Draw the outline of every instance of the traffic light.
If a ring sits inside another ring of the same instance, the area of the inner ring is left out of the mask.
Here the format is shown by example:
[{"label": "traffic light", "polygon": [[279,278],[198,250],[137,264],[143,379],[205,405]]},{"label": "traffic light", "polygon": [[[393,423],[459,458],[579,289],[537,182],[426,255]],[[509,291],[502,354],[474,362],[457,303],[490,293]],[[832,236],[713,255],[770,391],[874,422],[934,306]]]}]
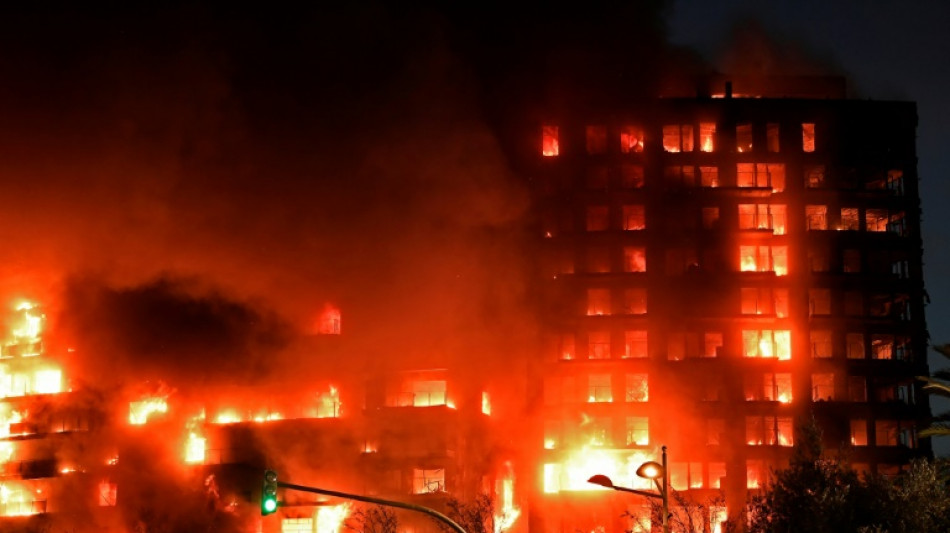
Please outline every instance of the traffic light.
[{"label": "traffic light", "polygon": [[278,507],[277,492],[277,473],[272,470],[265,470],[263,480],[261,502],[261,515],[264,516],[274,513]]}]

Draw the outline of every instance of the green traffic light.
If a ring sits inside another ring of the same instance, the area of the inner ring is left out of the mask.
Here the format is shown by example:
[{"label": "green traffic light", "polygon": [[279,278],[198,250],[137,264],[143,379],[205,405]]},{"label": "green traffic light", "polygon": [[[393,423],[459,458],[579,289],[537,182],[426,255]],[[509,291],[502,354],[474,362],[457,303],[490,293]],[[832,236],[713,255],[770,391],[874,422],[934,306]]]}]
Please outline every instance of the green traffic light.
[{"label": "green traffic light", "polygon": [[277,492],[278,485],[277,480],[277,473],[271,470],[265,471],[262,485],[261,506],[261,514],[264,516],[274,513],[278,507]]},{"label": "green traffic light", "polygon": [[276,499],[269,498],[264,500],[263,505],[263,510],[267,513],[272,513],[276,510],[278,505]]}]

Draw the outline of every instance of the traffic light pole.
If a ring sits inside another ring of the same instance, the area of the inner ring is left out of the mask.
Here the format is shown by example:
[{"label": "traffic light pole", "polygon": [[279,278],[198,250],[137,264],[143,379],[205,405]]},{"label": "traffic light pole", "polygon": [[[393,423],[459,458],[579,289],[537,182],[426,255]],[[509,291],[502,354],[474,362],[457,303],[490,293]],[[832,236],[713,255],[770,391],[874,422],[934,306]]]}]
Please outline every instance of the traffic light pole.
[{"label": "traffic light pole", "polygon": [[457,523],[445,515],[427,507],[401,502],[388,500],[366,496],[335,491],[313,487],[282,482],[277,481],[277,486],[282,488],[324,495],[353,500],[371,503],[384,506],[395,507],[420,512],[426,514],[446,524],[457,533],[466,533],[466,531]]}]

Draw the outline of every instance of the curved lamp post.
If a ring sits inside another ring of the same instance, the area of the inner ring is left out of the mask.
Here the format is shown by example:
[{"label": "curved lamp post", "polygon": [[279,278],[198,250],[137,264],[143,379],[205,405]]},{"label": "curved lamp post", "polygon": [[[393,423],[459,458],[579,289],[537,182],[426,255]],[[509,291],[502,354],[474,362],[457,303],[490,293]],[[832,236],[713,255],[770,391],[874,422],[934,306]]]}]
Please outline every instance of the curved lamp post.
[{"label": "curved lamp post", "polygon": [[[662,445],[662,464],[652,461],[645,462],[637,469],[636,474],[640,477],[653,480],[659,493],[640,490],[614,485],[608,476],[600,474],[595,475],[588,479],[589,483],[619,491],[628,492],[648,497],[662,499],[662,525],[663,533],[670,533],[669,516],[669,478],[667,466],[667,447]],[[657,479],[662,479],[662,483]]]}]

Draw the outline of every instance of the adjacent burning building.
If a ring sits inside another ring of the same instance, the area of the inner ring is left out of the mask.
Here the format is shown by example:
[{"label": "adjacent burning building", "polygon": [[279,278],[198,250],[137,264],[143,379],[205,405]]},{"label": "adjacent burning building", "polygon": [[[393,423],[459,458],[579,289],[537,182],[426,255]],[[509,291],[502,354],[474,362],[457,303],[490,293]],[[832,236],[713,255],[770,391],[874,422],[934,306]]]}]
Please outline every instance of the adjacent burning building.
[{"label": "adjacent burning building", "polygon": [[718,531],[727,514],[738,517],[747,494],[765,484],[770,468],[781,467],[790,457],[797,429],[814,417],[829,453],[844,448],[853,469],[892,474],[912,458],[930,454],[929,442],[916,436],[930,409],[913,377],[927,372],[919,204],[915,149],[916,107],[911,103],[844,100],[843,80],[821,79],[787,83],[717,82],[699,98],[668,98],[586,109],[549,117],[538,126],[532,170],[543,276],[545,346],[536,374],[538,424],[533,444],[539,455],[529,528],[540,531],[650,530],[645,498],[589,492],[588,476],[605,473],[618,485],[648,490],[650,482],[633,474],[642,461],[659,458],[659,445],[669,446],[671,488],[709,506],[704,517],[707,530]]}]

